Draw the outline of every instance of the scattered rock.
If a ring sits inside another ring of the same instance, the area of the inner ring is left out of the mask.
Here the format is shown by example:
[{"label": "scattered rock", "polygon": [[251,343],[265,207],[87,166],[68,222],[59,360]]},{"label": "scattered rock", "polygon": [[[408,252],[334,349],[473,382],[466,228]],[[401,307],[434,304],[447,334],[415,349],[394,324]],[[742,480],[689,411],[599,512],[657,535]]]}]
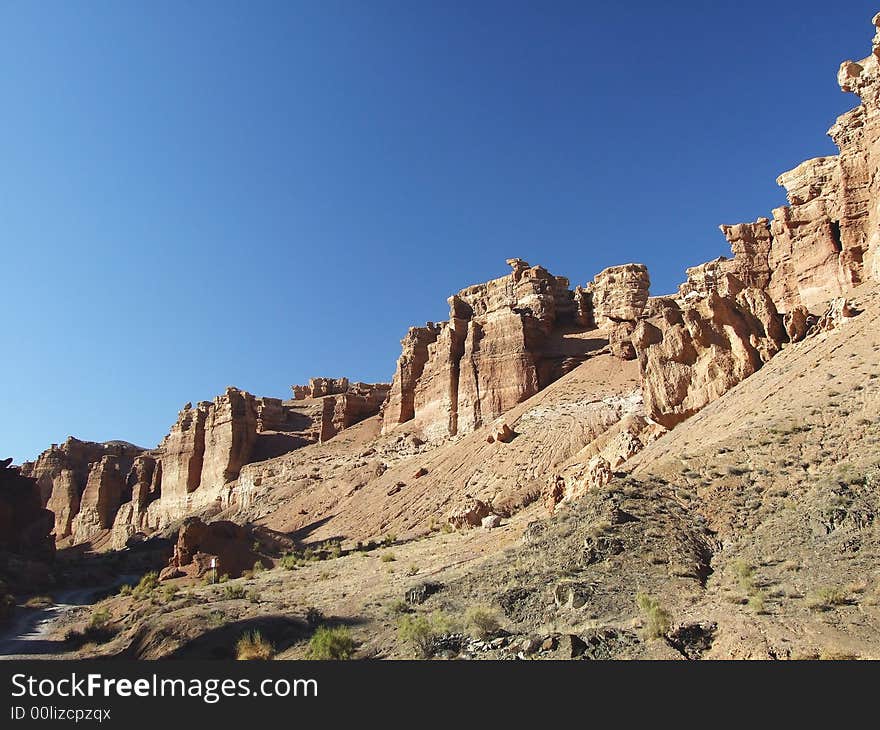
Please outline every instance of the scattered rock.
[{"label": "scattered rock", "polygon": [[412,605],[419,605],[423,603],[432,595],[441,590],[442,584],[431,582],[424,582],[407,590],[405,596],[405,600]]}]

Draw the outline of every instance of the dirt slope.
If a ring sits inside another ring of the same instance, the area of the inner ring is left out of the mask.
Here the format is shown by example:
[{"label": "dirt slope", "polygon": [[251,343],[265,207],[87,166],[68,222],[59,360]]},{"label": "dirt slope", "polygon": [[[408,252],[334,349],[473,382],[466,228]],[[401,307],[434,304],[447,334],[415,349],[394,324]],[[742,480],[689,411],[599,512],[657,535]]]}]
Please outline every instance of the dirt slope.
[{"label": "dirt slope", "polygon": [[325,444],[310,446],[281,458],[245,467],[239,484],[254,484],[242,510],[234,515],[237,521],[250,519],[282,532],[298,532],[310,541],[340,537],[346,540],[371,539],[390,531],[398,535],[426,533],[432,524],[439,525],[455,507],[469,496],[491,503],[505,515],[538,499],[546,486],[548,476],[619,419],[623,413],[639,409],[637,364],[603,354],[587,361],[544,390],[509,411],[502,419],[518,434],[508,443],[487,443],[489,426],[436,448],[423,443],[403,427],[380,437],[376,418],[347,430]]}]

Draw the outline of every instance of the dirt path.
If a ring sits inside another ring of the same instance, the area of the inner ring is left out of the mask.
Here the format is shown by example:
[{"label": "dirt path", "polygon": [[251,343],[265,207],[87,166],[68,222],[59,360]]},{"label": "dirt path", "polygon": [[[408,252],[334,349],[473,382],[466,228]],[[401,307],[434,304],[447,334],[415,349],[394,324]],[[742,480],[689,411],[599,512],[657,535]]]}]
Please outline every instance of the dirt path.
[{"label": "dirt path", "polygon": [[76,588],[58,592],[55,596],[55,606],[39,609],[28,609],[18,608],[9,626],[0,633],[0,660],[18,659],[35,657],[46,658],[65,652],[64,642],[50,638],[57,623],[64,619],[68,613],[78,608],[94,603],[97,596],[128,581],[132,576],[120,576],[114,583],[106,585]]}]

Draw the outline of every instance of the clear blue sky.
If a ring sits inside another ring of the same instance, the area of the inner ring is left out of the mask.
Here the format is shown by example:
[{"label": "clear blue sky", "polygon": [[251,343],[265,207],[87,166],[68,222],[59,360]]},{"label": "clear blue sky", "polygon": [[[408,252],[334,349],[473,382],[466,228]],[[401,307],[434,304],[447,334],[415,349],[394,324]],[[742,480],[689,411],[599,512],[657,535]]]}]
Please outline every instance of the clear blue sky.
[{"label": "clear blue sky", "polygon": [[505,259],[516,255],[584,284],[604,266],[636,260],[649,265],[655,294],[673,291],[687,267],[729,252],[717,224],[752,220],[785,201],[774,177],[802,160],[834,151],[824,131],[857,100],[839,91],[835,78],[839,61],[869,53],[874,4],[865,2],[479,2],[327,1],[301,2],[0,2],[0,238],[2,249],[0,396],[0,457],[28,458],[68,436],[156,445],[184,402],[210,398],[232,384],[258,394],[287,397],[289,385],[319,375],[389,380],[407,327],[447,317],[446,297],[464,286],[506,273]]}]

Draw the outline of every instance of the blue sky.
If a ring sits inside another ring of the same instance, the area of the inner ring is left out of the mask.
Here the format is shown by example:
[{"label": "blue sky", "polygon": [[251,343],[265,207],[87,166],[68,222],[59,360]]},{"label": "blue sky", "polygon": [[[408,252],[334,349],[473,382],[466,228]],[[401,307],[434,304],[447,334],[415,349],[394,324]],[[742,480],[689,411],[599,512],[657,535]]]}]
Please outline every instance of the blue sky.
[{"label": "blue sky", "polygon": [[686,267],[729,252],[717,225],[755,219],[785,201],[775,176],[807,158],[835,151],[824,131],[857,100],[840,92],[835,80],[838,63],[870,52],[872,3],[786,2],[689,3],[469,2],[34,2],[0,2],[0,242],[4,277],[0,293],[0,457],[28,458],[68,436],[156,445],[186,401],[209,399],[231,384],[261,395],[287,397],[289,385],[319,375],[389,380],[407,327],[447,317],[446,296],[467,285],[507,273],[504,259],[517,256],[584,284],[605,266],[636,260],[648,264],[654,294],[674,291]]}]

